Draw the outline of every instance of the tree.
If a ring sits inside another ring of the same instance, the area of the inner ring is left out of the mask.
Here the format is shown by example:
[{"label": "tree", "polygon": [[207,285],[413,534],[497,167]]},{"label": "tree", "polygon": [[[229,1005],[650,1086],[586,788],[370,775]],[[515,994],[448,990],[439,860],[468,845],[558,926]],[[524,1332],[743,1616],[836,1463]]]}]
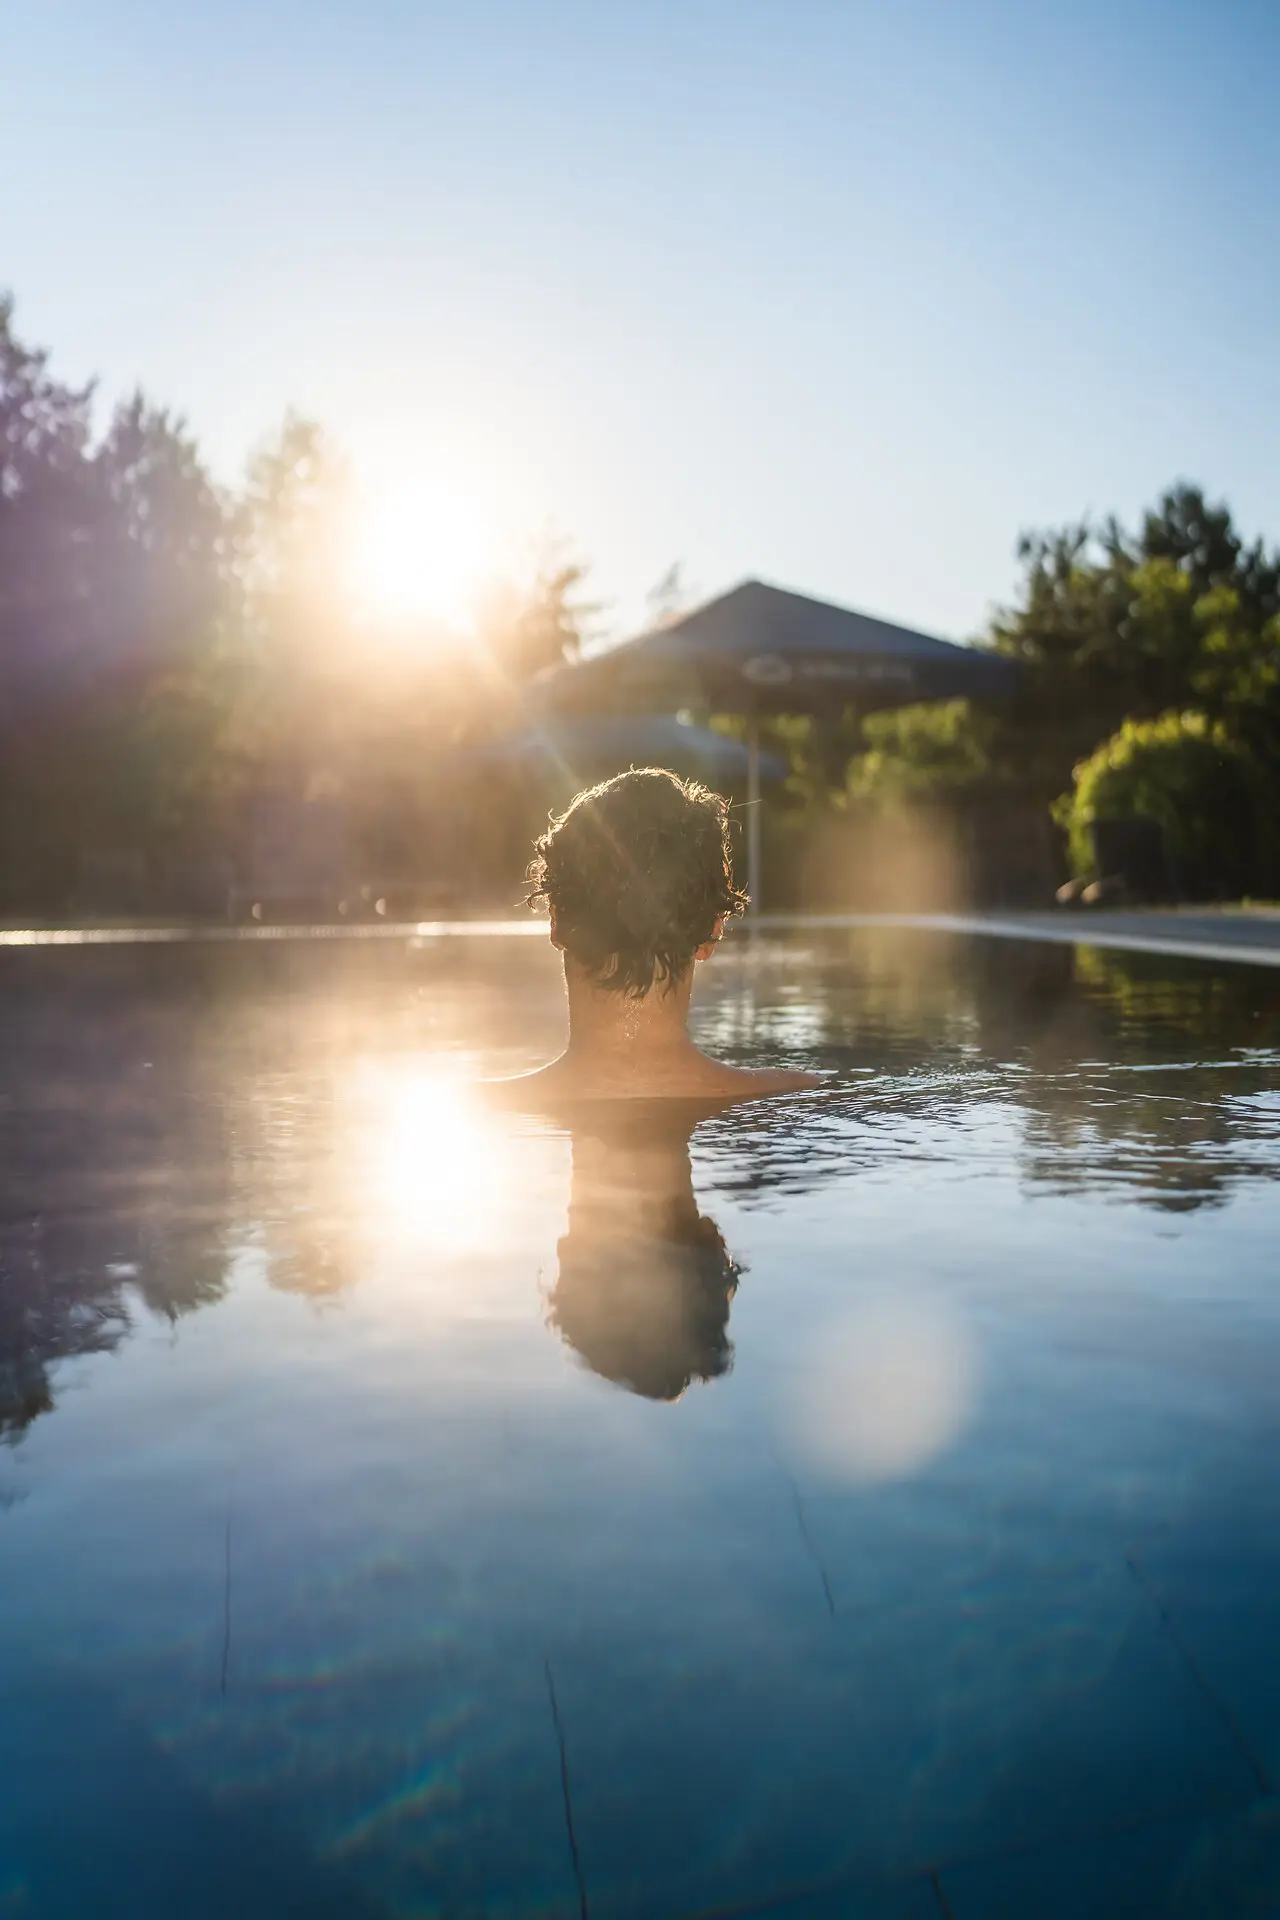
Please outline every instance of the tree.
[{"label": "tree", "polygon": [[669,625],[681,617],[695,596],[685,579],[683,562],[678,560],[670,565],[646,595],[646,629],[654,629]]},{"label": "tree", "polygon": [[206,637],[220,609],[227,560],[224,508],[182,423],[137,393],[118,407],[96,447],[92,435],[92,386],[70,387],[49,376],[47,354],[21,345],[13,331],[11,301],[0,301],[0,720],[78,703],[91,691],[100,702],[102,681],[154,672]]},{"label": "tree", "polygon": [[529,580],[508,579],[497,583],[480,602],[472,641],[491,669],[513,684],[523,685],[539,672],[578,659],[585,642],[592,637],[601,605],[583,596],[581,590],[589,572],[585,564],[569,556],[561,543],[552,541],[542,549]]},{"label": "tree", "polygon": [[13,331],[13,299],[0,296],[0,726],[11,725],[51,690],[73,662],[88,651],[96,617],[93,593],[95,506],[91,469],[86,457],[90,439],[93,386],[71,387],[48,374],[48,353],[22,345]]},{"label": "tree", "polygon": [[847,785],[850,798],[892,806],[990,794],[1011,785],[1009,771],[997,761],[996,747],[1000,732],[1000,718],[991,711],[973,707],[968,700],[956,699],[944,702],[922,704],[870,715],[861,723],[866,749],[850,763]]},{"label": "tree", "polygon": [[117,408],[96,445],[92,430],[93,385],[72,388],[49,375],[47,353],[24,346],[14,334],[11,301],[0,302],[0,783],[5,845],[0,846],[0,882],[32,900],[66,893],[84,849],[138,842],[154,809],[150,763],[135,739],[136,719],[158,677],[190,664],[209,644],[223,614],[227,583],[225,510],[182,423],[137,393]]},{"label": "tree", "polygon": [[1251,754],[1224,726],[1200,713],[1171,711],[1153,720],[1130,720],[1075,768],[1074,785],[1055,810],[1067,833],[1073,867],[1083,875],[1093,868],[1092,827],[1099,820],[1146,818],[1162,825],[1181,886],[1194,897],[1228,897],[1249,891],[1270,875],[1274,850],[1265,782]]},{"label": "tree", "polygon": [[256,450],[231,516],[231,548],[235,590],[233,615],[224,644],[220,686],[234,701],[220,732],[243,762],[257,760],[270,784],[302,788],[331,770],[346,726],[353,680],[366,661],[359,643],[348,574],[351,479],[347,462],[316,423],[290,411],[278,431]]},{"label": "tree", "polygon": [[1261,740],[1280,740],[1280,706],[1274,693],[1280,601],[1280,555],[1269,554],[1260,540],[1246,549],[1225,506],[1209,506],[1201,489],[1182,483],[1168,491],[1132,537],[1113,519],[1095,528],[1086,521],[1057,532],[1024,535],[1018,546],[1027,573],[1018,603],[995,617],[990,644],[1023,666],[1022,687],[1005,714],[1011,742],[1020,742],[1026,786],[1044,800],[1063,787],[1074,763],[1129,718],[1150,719],[1173,707],[1197,703],[1213,718],[1245,717]]},{"label": "tree", "polygon": [[117,407],[92,461],[100,493],[100,552],[96,571],[98,588],[111,601],[112,659],[129,670],[147,672],[173,667],[207,642],[225,607],[230,571],[230,528],[226,503],[215,488],[183,423],[137,391]]},{"label": "tree", "polygon": [[[1092,862],[1089,830],[1094,816],[1148,812],[1163,823],[1185,884],[1200,893],[1268,889],[1280,881],[1265,820],[1280,813],[1280,555],[1242,539],[1226,506],[1209,504],[1201,489],[1183,483],[1167,491],[1131,534],[1114,519],[1021,536],[1018,549],[1025,573],[1016,603],[996,615],[986,641],[1022,669],[1016,695],[996,708],[956,700],[866,717],[843,785],[846,798],[891,808],[917,803],[942,805],[997,798],[1049,808],[1069,832],[1074,863],[1083,872]],[[806,741],[790,786],[811,780]]]}]

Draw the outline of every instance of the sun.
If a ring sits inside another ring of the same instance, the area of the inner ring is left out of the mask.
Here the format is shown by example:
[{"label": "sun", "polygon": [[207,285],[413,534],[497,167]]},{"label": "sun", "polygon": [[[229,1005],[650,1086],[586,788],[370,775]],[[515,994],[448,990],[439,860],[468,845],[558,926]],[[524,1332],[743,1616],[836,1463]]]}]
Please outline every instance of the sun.
[{"label": "sun", "polygon": [[385,485],[362,496],[355,515],[351,542],[350,579],[357,598],[369,611],[403,624],[429,622],[453,628],[465,622],[483,585],[496,569],[499,541],[492,507],[474,487],[431,486],[409,480],[399,485]]}]

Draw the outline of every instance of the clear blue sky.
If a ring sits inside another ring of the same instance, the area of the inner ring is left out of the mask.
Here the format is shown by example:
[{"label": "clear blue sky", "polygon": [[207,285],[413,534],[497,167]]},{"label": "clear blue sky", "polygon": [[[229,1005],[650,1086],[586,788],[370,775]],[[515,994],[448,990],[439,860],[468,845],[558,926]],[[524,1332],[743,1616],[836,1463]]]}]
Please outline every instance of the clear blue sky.
[{"label": "clear blue sky", "polygon": [[709,592],[749,572],[960,638],[1012,587],[1017,530],[1097,509],[1132,514],[1166,482],[1187,475],[1230,499],[1245,527],[1280,540],[1280,7],[1275,0],[1061,0],[894,0],[223,0],[217,7],[160,0],[0,0],[6,188],[0,200],[0,280],[17,294],[19,331],[51,348],[65,376],[99,373],[108,396],[137,381],[185,413],[224,477],[290,402],[320,417],[368,469],[419,458],[440,485],[456,465],[532,528],[551,520],[573,538],[624,624],[672,558]]}]

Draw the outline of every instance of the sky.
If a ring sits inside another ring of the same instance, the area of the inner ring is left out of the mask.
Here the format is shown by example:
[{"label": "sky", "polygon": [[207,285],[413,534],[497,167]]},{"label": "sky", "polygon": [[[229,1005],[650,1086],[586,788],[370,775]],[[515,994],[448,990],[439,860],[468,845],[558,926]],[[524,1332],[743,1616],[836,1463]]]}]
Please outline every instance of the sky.
[{"label": "sky", "polygon": [[1280,22],[1278,0],[1008,0],[231,0],[186,7],[163,0],[0,0],[0,123],[6,128],[0,278],[17,299],[16,328],[68,379],[97,375],[105,401],[138,384],[186,417],[219,477],[229,481],[290,405],[322,421],[396,523],[439,525],[438,542],[523,547],[552,531],[586,562],[615,632],[640,625],[646,591],[674,560],[702,596],[754,575],[953,638],[972,637],[1015,588],[1018,531],[1114,510],[1130,518],[1179,476],[1229,500],[1245,530],[1280,541],[1280,121],[1273,105]]}]

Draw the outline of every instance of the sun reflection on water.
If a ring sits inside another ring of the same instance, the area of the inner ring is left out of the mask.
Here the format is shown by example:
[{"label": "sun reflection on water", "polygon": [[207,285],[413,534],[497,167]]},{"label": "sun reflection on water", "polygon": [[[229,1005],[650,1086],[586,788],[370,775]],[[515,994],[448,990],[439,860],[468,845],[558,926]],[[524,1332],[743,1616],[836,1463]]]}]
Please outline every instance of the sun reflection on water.
[{"label": "sun reflection on water", "polygon": [[355,1161],[360,1169],[361,1198],[372,1234],[379,1242],[406,1249],[426,1248],[452,1253],[477,1252],[489,1239],[508,1202],[504,1141],[473,1087],[460,1077],[440,1073],[439,1068],[410,1063],[366,1068],[357,1078],[355,1097],[361,1137]]}]

